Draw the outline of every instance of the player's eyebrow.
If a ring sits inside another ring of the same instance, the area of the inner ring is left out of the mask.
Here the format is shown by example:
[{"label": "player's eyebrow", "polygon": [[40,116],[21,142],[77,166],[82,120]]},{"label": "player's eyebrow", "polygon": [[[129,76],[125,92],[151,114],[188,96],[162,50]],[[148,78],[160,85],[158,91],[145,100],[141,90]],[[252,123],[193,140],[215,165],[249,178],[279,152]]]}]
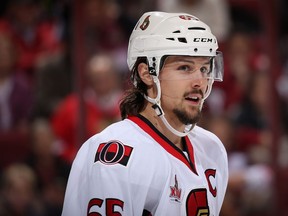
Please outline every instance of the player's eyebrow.
[{"label": "player's eyebrow", "polygon": [[[180,57],[176,56],[176,57],[173,56],[168,63],[187,63],[194,64],[197,62],[193,59],[197,58],[201,58],[200,57],[190,58]],[[207,65],[211,63],[211,59],[209,58],[210,59],[206,59],[208,60],[202,63],[203,65]]]},{"label": "player's eyebrow", "polygon": [[[181,62],[195,64],[195,61],[191,60],[187,59],[189,60],[183,59],[185,60],[181,59],[183,60],[179,60],[175,62]],[[210,64],[210,60],[207,61],[202,63],[203,65]],[[198,62],[197,61],[197,63],[198,63]]]}]

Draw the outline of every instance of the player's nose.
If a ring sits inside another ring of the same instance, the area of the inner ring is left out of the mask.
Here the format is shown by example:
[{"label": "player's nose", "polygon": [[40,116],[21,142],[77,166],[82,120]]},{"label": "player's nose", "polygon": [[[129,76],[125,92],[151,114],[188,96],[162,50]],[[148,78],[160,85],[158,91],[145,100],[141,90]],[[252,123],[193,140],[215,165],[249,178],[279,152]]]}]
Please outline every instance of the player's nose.
[{"label": "player's nose", "polygon": [[207,84],[207,78],[203,77],[203,74],[198,70],[193,73],[193,78],[191,80],[191,84],[195,89],[196,87],[200,88]]}]

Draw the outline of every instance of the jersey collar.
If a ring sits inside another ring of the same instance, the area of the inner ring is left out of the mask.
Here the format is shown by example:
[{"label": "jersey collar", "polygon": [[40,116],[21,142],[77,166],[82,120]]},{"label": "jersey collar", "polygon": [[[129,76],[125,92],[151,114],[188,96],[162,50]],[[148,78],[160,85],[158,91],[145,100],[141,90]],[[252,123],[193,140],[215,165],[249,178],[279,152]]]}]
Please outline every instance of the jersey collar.
[{"label": "jersey collar", "polygon": [[165,136],[147,119],[143,116],[139,114],[136,116],[128,116],[128,119],[135,123],[136,124],[141,128],[148,134],[167,151],[167,152],[175,157],[181,161],[193,172],[198,176],[197,172],[194,159],[194,153],[193,146],[188,136],[182,138],[186,141],[182,143],[184,143],[185,147],[183,148],[187,151],[188,157],[188,159],[185,155],[181,150],[177,147]]}]

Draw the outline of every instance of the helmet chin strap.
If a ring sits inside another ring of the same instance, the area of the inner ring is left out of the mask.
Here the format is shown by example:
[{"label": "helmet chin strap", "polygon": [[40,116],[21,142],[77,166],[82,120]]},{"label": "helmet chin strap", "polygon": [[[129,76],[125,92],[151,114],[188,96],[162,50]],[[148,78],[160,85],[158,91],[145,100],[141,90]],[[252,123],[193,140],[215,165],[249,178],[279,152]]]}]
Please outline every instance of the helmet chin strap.
[{"label": "helmet chin strap", "polygon": [[[161,106],[160,97],[161,99],[161,91],[160,82],[157,76],[153,76],[153,80],[156,85],[157,90],[157,94],[156,98],[152,98],[146,95],[144,95],[145,99],[154,105],[151,107],[153,107],[156,113],[160,118],[169,131],[170,131],[177,136],[182,137],[187,136],[192,129],[193,129],[196,124],[187,125],[184,132],[181,132],[172,127],[169,123],[165,117],[165,114]],[[201,105],[201,109],[202,107],[202,106],[203,102]],[[187,127],[187,131],[186,129]],[[203,101],[204,103],[204,100]]]},{"label": "helmet chin strap", "polygon": [[[154,84],[155,83],[157,90],[157,94],[156,98],[152,98],[146,95],[144,95],[144,98],[148,101],[153,104],[152,108],[153,107],[156,113],[160,118],[166,127],[171,132],[177,136],[182,137],[187,136],[192,130],[195,127],[196,123],[194,124],[187,125],[184,132],[181,132],[172,127],[165,117],[165,114],[161,106],[160,97],[161,99],[161,89],[160,82],[157,76],[152,75],[153,79]],[[203,99],[202,100],[200,105],[200,109],[201,111],[205,100],[210,94],[212,89],[212,84],[213,86],[214,79],[210,79],[208,82],[208,87]]]}]

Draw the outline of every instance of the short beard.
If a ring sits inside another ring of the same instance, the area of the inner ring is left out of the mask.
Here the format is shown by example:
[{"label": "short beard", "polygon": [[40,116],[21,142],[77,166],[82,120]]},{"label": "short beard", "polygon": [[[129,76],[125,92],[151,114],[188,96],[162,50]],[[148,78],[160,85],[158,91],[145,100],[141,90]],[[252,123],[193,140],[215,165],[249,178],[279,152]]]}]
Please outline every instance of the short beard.
[{"label": "short beard", "polygon": [[187,112],[179,110],[180,109],[175,109],[174,108],[173,113],[176,115],[180,122],[184,124],[185,125],[194,124],[198,123],[201,118],[201,113],[200,109],[198,109],[197,114],[195,116],[191,117],[191,116],[187,114]]}]

